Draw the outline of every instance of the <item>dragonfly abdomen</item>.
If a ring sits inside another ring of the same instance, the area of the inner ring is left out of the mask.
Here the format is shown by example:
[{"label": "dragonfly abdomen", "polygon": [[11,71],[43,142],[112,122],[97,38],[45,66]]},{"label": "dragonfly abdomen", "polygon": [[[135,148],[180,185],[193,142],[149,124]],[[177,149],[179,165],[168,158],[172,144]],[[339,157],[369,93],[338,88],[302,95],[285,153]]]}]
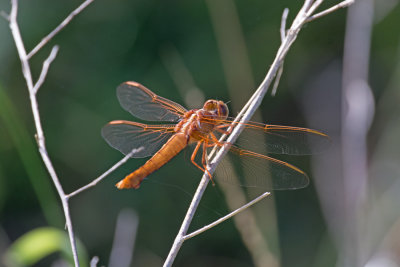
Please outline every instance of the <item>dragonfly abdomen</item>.
[{"label": "dragonfly abdomen", "polygon": [[176,133],[161,147],[159,151],[155,154],[142,166],[135,171],[128,175],[122,180],[116,184],[116,188],[123,189],[134,188],[136,189],[140,187],[142,180],[152,173],[160,168],[168,162],[187,146],[188,140],[184,133]]}]

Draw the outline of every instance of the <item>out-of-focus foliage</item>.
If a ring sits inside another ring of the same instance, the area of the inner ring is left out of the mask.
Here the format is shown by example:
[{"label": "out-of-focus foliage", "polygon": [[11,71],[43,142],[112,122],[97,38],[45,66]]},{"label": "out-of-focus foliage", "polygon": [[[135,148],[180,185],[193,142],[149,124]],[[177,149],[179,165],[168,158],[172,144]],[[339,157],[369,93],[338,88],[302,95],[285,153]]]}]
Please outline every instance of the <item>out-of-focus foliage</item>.
[{"label": "out-of-focus foliage", "polygon": [[[58,229],[47,227],[40,228],[37,228],[25,234],[16,240],[7,250],[4,254],[4,261],[7,266],[30,266],[38,262],[44,258],[54,253],[59,252],[63,253],[68,258],[71,263],[73,262],[71,250],[69,244],[68,234]],[[88,262],[87,255],[80,243],[78,243],[78,250],[81,257],[80,261],[83,266],[88,266]]]},{"label": "out-of-focus foliage", "polygon": [[[38,95],[39,106],[48,149],[64,189],[68,193],[90,182],[122,157],[101,138],[100,128],[112,119],[138,120],[122,109],[117,101],[115,89],[121,82],[132,80],[143,84],[158,94],[188,107],[203,97],[229,101],[231,115],[235,115],[263,78],[280,44],[279,30],[282,11],[286,6],[290,9],[288,25],[301,6],[301,1],[272,1],[250,0],[221,1],[221,8],[211,7],[211,1],[182,1],[142,0],[95,1],[80,14],[40,52],[31,59],[34,77],[38,77],[43,62],[53,45],[59,44],[60,50]],[[139,219],[132,266],[160,266],[168,253],[201,175],[188,161],[189,153],[182,153],[144,182],[139,190],[116,190],[114,183],[144,163],[146,159],[132,159],[94,188],[71,199],[72,222],[77,235],[88,251],[88,257],[99,256],[101,264],[106,265],[110,256],[118,214],[125,208],[135,209]],[[45,226],[64,228],[64,219],[59,201],[35,146],[35,132],[28,95],[16,51],[6,20],[0,20],[0,257],[18,239],[34,229]],[[324,131],[334,139],[340,134],[341,92],[341,67],[346,17],[346,10],[340,10],[305,26],[285,60],[285,67],[276,97],[266,96],[256,120],[276,124],[310,127]],[[383,247],[394,243],[399,234],[399,207],[395,192],[398,177],[399,141],[396,134],[398,102],[400,4],[396,1],[377,1],[373,30],[370,66],[370,82],[377,105],[377,112],[368,138],[369,156],[372,165],[370,205],[375,213],[371,213],[371,224],[378,222],[380,226],[370,228],[372,232],[366,252],[372,258]],[[281,157],[308,172],[312,185],[302,190],[277,192],[253,208],[256,221],[270,254],[282,266],[336,266],[341,239],[333,229],[342,214],[333,212],[342,208],[336,204],[335,197],[340,200],[341,184],[339,167],[336,179],[315,180],[310,166],[318,163],[307,157]],[[229,221],[183,244],[174,266],[254,266],[253,260],[233,222]],[[22,1],[19,5],[19,24],[28,52],[82,1]],[[193,223],[192,230],[224,215],[228,210],[223,193],[216,187],[209,187]],[[217,35],[215,18],[228,19],[233,14],[240,24],[222,24],[227,33],[237,30],[244,43],[244,54],[239,56],[234,43],[228,54],[221,44],[225,35]],[[232,67],[248,65],[247,83],[255,86],[232,89],[226,69],[227,56]],[[333,197],[329,204],[321,203],[321,193],[314,185],[320,182]],[[0,1],[0,10],[10,11],[9,1]],[[341,159],[339,153],[332,159],[332,166]],[[331,6],[336,1],[326,1],[322,8]],[[313,122],[308,121],[304,114],[312,114]],[[333,141],[332,148],[335,152],[339,145]],[[227,2],[233,12],[227,15]]]}]

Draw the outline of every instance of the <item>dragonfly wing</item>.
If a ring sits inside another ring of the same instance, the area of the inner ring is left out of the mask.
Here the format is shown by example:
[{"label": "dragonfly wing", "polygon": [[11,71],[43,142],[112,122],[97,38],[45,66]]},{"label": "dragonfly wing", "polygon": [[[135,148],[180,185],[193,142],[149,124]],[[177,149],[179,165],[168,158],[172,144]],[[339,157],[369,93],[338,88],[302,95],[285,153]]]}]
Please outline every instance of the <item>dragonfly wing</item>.
[{"label": "dragonfly wing", "polygon": [[121,84],[117,89],[117,96],[122,107],[136,117],[148,121],[165,121],[176,122],[188,111],[180,105],[172,101],[155,94],[144,86],[138,83],[132,81],[128,81]]},{"label": "dragonfly wing", "polygon": [[131,156],[134,158],[139,158],[151,156],[157,152],[168,140],[174,133],[174,125],[148,125],[134,122],[118,120],[120,121],[112,121],[104,126],[102,129],[102,135],[109,145],[126,155],[130,153],[134,149],[144,147],[140,151]]},{"label": "dragonfly wing", "polygon": [[[236,143],[241,147],[264,154],[268,153],[296,155],[307,155],[319,153],[325,150],[331,143],[330,137],[321,132],[306,128],[286,126],[262,124],[260,123],[251,122],[244,124],[245,128]],[[220,127],[228,130],[229,124],[225,124],[225,127]],[[237,123],[236,126],[240,124]]]},{"label": "dragonfly wing", "polygon": [[[255,187],[264,188],[267,190],[282,190],[297,189],[305,187],[309,184],[309,179],[303,171],[296,167],[288,163],[270,157],[246,150],[243,150],[233,146],[217,168],[215,180],[229,183],[236,184],[246,187]],[[238,179],[234,179],[234,173],[238,174]]]},{"label": "dragonfly wing", "polygon": [[266,139],[267,149],[270,153],[274,153],[296,155],[307,155],[319,153],[323,151],[329,147],[331,140],[327,135],[323,133],[316,130],[306,128],[285,126],[275,125],[267,125],[264,127],[264,131],[266,134]]}]

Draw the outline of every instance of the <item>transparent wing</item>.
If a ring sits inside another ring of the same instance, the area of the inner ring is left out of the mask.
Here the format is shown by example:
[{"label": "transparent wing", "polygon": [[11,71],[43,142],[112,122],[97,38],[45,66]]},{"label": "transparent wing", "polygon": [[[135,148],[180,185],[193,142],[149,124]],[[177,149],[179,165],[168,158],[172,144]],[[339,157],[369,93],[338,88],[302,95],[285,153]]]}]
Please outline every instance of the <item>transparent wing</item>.
[{"label": "transparent wing", "polygon": [[149,125],[127,121],[120,120],[116,121],[111,121],[102,128],[102,135],[103,137],[109,145],[125,154],[129,154],[133,149],[143,147],[143,149],[132,156],[134,158],[148,157],[156,153],[168,140],[174,133],[174,125]]},{"label": "transparent wing", "polygon": [[[239,138],[237,144],[241,147],[264,154],[268,153],[296,155],[308,155],[318,153],[326,149],[331,143],[329,136],[323,133],[312,129],[296,127],[276,125],[271,125],[253,122],[249,122],[243,125],[245,128]],[[220,129],[225,130],[229,129],[230,121],[226,121],[226,125],[225,123],[219,126]],[[235,127],[240,124],[236,122]]]},{"label": "transparent wing", "polygon": [[122,107],[136,117],[143,120],[154,121],[165,121],[176,122],[188,111],[180,105],[172,101],[155,94],[144,86],[138,83],[132,81],[128,81],[121,84],[117,89],[117,96]]},{"label": "transparent wing", "polygon": [[232,184],[238,184],[242,186],[263,188],[267,190],[282,190],[297,189],[305,187],[309,184],[309,179],[303,171],[291,164],[277,159],[232,146],[228,153],[217,168],[215,179],[218,182],[226,182]]}]

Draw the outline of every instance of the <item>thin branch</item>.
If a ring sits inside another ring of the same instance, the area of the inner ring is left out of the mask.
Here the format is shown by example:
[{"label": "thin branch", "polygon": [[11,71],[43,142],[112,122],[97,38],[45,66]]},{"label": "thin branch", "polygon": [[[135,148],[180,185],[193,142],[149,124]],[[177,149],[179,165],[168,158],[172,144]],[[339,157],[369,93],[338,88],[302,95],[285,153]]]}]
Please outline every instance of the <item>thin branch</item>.
[{"label": "thin branch", "polygon": [[280,80],[283,72],[283,68],[284,62],[282,62],[281,66],[280,66],[275,79],[273,87],[271,91],[271,95],[274,96],[276,95],[277,89],[279,85]]},{"label": "thin branch", "polygon": [[11,3],[12,3],[11,10],[9,17],[9,25],[15,44],[21,61],[22,67],[22,71],[25,79],[27,83],[28,88],[30,91],[33,87],[32,79],[31,77],[31,73],[28,60],[27,59],[26,52],[22,39],[17,21],[18,1],[16,0],[12,0]]},{"label": "thin branch", "polygon": [[[243,30],[240,21],[239,11],[233,1],[226,0],[215,1],[211,0],[206,1],[219,50],[221,53],[221,60],[224,73],[226,78],[227,88],[230,93],[233,110],[241,110],[243,105],[237,105],[250,97],[253,92],[242,88],[255,88],[256,86],[251,69]],[[262,236],[258,227],[255,222],[254,210],[247,209],[237,216],[233,217],[235,226],[240,234],[244,244],[249,252],[255,266],[277,266],[267,244]],[[244,189],[239,186],[239,182],[236,173],[233,169],[226,167],[231,164],[224,164],[224,175],[229,176],[238,183],[230,186],[225,183],[219,183],[230,212],[243,205],[247,202]],[[243,170],[245,177],[248,173],[249,169],[247,165]],[[221,174],[217,168],[214,176]],[[261,112],[257,111],[254,116],[259,116]],[[270,213],[274,211],[267,211]],[[235,63],[242,62],[239,64]]]},{"label": "thin branch", "polygon": [[32,75],[29,63],[29,58],[38,51],[76,15],[93,0],[87,1],[77,9],[59,26],[37,46],[34,49],[29,56],[27,55],[17,21],[18,5],[18,0],[11,0],[11,11],[9,16],[6,16],[9,22],[9,26],[15,43],[22,67],[22,71],[28,88],[32,112],[36,130],[36,138],[40,154],[44,163],[55,186],[62,203],[70,242],[74,261],[76,267],[79,267],[79,263],[76,244],[69,207],[68,199],[64,192],[55,170],[46,149],[44,133],[42,128],[37,99],[36,94],[45,79],[50,64],[54,59],[58,50],[58,46],[54,46],[49,56],[45,61],[39,78],[34,87]]},{"label": "thin branch", "polygon": [[307,18],[311,16],[322,3],[325,0],[316,0],[307,11],[306,14],[306,16]]},{"label": "thin branch", "polygon": [[12,0],[11,4],[12,4],[10,15],[10,23],[9,25],[15,42],[22,66],[22,71],[28,87],[32,111],[35,123],[36,130],[37,132],[36,137],[39,148],[39,151],[43,161],[55,185],[62,202],[71,245],[75,266],[79,267],[79,264],[75,239],[72,224],[70,217],[69,206],[63,190],[47,152],[44,141],[44,136],[41,124],[36,95],[33,89],[33,84],[31,72],[29,64],[17,21],[18,0]]},{"label": "thin branch", "polygon": [[77,15],[90,4],[95,0],[87,0],[84,2],[77,8],[68,15],[56,28],[40,41],[40,43],[35,46],[29,53],[27,56],[28,60],[29,59],[34,55],[46,44],[57,34],[69,23],[70,23],[73,18]]},{"label": "thin branch", "polygon": [[195,212],[199,204],[206,187],[210,180],[206,174],[204,174],[196,191],[194,195],[191,203],[189,207],[180,229],[176,237],[172,247],[168,256],[163,266],[166,267],[172,266],[172,264],[178,252],[184,241],[183,237],[184,237],[189,227]]},{"label": "thin branch", "polygon": [[302,12],[304,12],[304,10],[306,10],[310,9],[312,5],[314,0],[305,0],[304,4],[300,11],[299,15],[302,16],[306,15]]},{"label": "thin branch", "polygon": [[[187,212],[183,221],[180,229],[176,237],[169,253],[165,261],[163,266],[166,267],[172,266],[172,264],[178,252],[184,241],[183,237],[185,236],[192,220],[195,212],[200,202],[202,196],[210,180],[208,176],[207,172],[205,172],[194,195]],[[257,90],[236,117],[232,124],[227,131],[229,131],[233,128],[243,115],[248,107],[250,106],[253,100],[257,98]],[[209,159],[212,158],[215,153],[217,153],[213,161],[208,168],[210,175],[214,172],[216,167],[215,160],[224,150],[225,146],[217,152],[217,147],[213,148],[208,157]],[[223,134],[219,141],[222,142],[229,135]],[[237,126],[234,131],[238,128]],[[232,136],[233,132],[232,133],[230,136]]]},{"label": "thin branch", "polygon": [[270,195],[270,192],[265,192],[256,198],[241,207],[219,219],[210,224],[207,225],[191,233],[184,236],[183,237],[184,241],[191,238],[201,233],[206,231],[219,224],[225,221],[239,213],[244,210],[255,204],[264,198]]},{"label": "thin branch", "polygon": [[319,18],[335,11],[339,9],[348,7],[349,6],[354,3],[354,0],[346,0],[332,7],[325,10],[314,15],[309,17],[307,20],[307,22],[309,22]]},{"label": "thin branch", "polygon": [[[302,27],[315,10],[322,2],[322,0],[316,1],[306,0],[292,24],[278,51],[276,56],[269,70],[264,79],[256,91],[236,118],[233,125],[236,125],[225,144],[216,154],[208,168],[208,173],[213,174],[218,164],[222,159],[224,155],[228,152],[230,144],[234,143],[243,129],[245,123],[249,120],[261,103],[262,100],[278,71],[289,49],[295,40]],[[167,258],[164,263],[164,267],[172,266],[172,264],[178,252],[184,241],[184,236],[188,229],[201,198],[209,181],[207,171],[203,176],[191,203]],[[237,121],[241,118],[238,124]],[[225,136],[220,137],[224,138]]]},{"label": "thin branch", "polygon": [[[289,9],[287,8],[285,8],[282,15],[281,21],[280,34],[281,38],[281,42],[283,42],[286,37],[286,23],[289,11]],[[272,96],[275,96],[278,88],[281,77],[281,76],[283,72],[284,61],[282,61],[282,64],[281,64],[277,74],[275,80],[271,93]]]},{"label": "thin branch", "polygon": [[282,14],[281,22],[280,33],[281,37],[281,41],[282,43],[285,38],[286,36],[286,26],[287,18],[289,13],[289,9],[287,8],[285,8]]},{"label": "thin branch", "polygon": [[119,167],[125,163],[128,159],[132,157],[132,155],[143,150],[143,147],[139,147],[141,148],[134,149],[128,154],[119,161],[109,169],[97,178],[95,179],[90,183],[86,185],[67,195],[66,196],[68,199],[96,185],[107,176],[117,169]]},{"label": "thin branch", "polygon": [[50,66],[50,65],[55,58],[58,52],[59,48],[57,45],[52,48],[51,52],[48,57],[43,63],[42,71],[38,80],[34,86],[33,88],[33,92],[36,94],[38,90],[42,85],[47,75],[48,70]]},{"label": "thin branch", "polygon": [[90,263],[90,267],[97,267],[98,261],[99,263],[99,258],[98,256],[94,256],[91,260]]}]

